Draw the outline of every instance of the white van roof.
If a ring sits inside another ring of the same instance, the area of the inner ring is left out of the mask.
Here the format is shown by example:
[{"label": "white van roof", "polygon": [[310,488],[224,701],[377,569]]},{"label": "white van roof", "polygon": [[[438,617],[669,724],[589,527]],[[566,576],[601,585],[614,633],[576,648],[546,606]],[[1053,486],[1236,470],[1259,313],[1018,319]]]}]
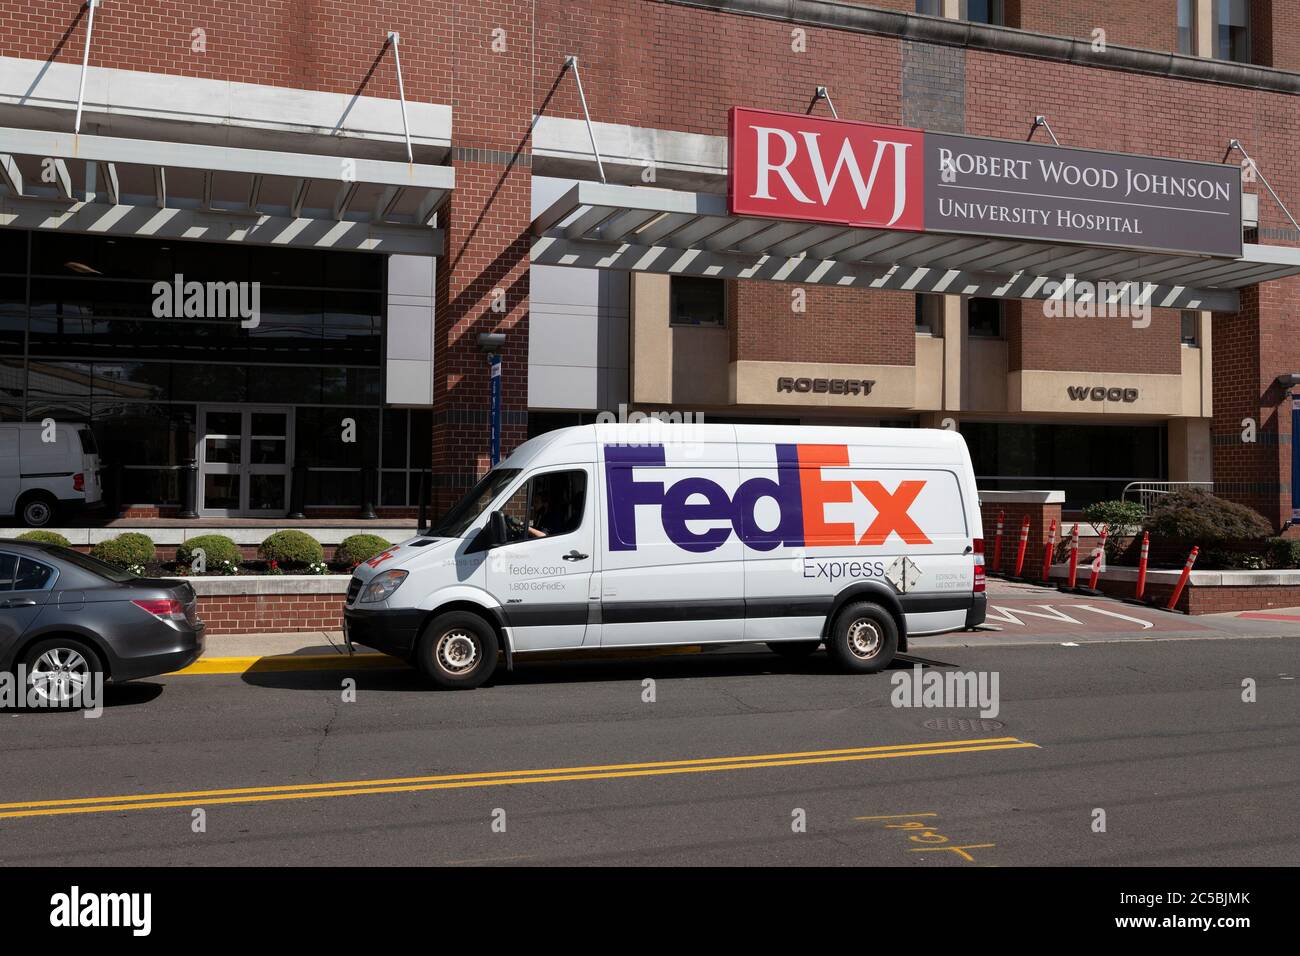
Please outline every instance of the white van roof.
[{"label": "white van roof", "polygon": [[925,450],[927,458],[960,461],[967,458],[966,442],[957,431],[944,429],[817,425],[712,424],[675,423],[650,419],[632,423],[604,423],[560,428],[535,437],[516,448],[503,463],[511,467],[526,467],[543,453],[552,461],[596,461],[596,444],[704,443],[771,444],[794,441],[811,444],[846,444],[872,447]]}]

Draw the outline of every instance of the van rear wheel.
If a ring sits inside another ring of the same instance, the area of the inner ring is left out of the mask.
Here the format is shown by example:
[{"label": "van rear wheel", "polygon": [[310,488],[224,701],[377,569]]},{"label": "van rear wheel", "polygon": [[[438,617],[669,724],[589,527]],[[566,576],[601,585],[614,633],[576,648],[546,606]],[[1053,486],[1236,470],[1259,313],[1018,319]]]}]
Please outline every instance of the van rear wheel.
[{"label": "van rear wheel", "polygon": [[426,678],[438,687],[445,689],[471,689],[481,686],[496,670],[499,646],[495,631],[481,618],[469,612],[453,611],[438,616],[424,630],[416,648],[416,663]]},{"label": "van rear wheel", "polygon": [[840,610],[831,628],[826,644],[829,655],[839,670],[850,673],[875,673],[887,667],[896,654],[898,643],[898,627],[891,614],[878,604],[863,601],[853,603]]}]

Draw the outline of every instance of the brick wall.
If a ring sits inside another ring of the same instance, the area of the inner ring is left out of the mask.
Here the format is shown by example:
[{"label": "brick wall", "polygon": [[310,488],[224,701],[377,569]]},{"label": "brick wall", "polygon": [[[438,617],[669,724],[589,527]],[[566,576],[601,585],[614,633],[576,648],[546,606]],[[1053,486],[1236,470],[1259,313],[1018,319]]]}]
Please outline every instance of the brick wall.
[{"label": "brick wall", "polygon": [[[732,282],[728,309],[733,361],[795,361],[911,365],[915,363],[914,295],[906,293],[874,293],[855,290],[765,282]],[[792,307],[796,290],[803,291],[805,312],[796,312]]]},{"label": "brick wall", "polygon": [[198,614],[207,625],[207,634],[298,632],[339,630],[344,601],[342,595],[296,594],[273,595],[203,596],[198,597]]},{"label": "brick wall", "polygon": [[1068,370],[1085,369],[1098,372],[1122,373],[1181,374],[1180,313],[1175,310],[1151,309],[1149,326],[1135,327],[1133,318],[1119,316],[1100,318],[1046,316],[1042,302],[1012,301],[1005,304],[1009,369]]}]

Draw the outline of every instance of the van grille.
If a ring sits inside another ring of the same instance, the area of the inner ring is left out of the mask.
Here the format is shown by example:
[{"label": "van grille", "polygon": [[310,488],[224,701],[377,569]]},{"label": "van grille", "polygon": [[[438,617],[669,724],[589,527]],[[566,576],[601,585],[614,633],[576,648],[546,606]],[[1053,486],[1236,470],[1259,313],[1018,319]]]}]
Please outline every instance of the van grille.
[{"label": "van grille", "polygon": [[360,578],[353,576],[350,580],[347,592],[346,600],[346,604],[351,605],[354,603],[360,591],[362,584]]}]

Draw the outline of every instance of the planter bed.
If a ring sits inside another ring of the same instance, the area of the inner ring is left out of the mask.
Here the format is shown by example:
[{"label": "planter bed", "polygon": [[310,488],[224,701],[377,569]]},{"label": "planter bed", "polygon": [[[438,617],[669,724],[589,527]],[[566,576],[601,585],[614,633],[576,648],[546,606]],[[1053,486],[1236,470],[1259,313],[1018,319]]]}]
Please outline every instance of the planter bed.
[{"label": "planter bed", "polygon": [[207,623],[207,634],[324,631],[339,631],[342,610],[350,575],[286,575],[190,576],[178,579],[190,582],[198,596],[198,615]]},{"label": "planter bed", "polygon": [[[1257,610],[1300,606],[1300,570],[1193,570],[1176,608],[1191,615],[1225,612]],[[1098,587],[1106,595],[1129,599],[1134,595],[1137,577],[1137,568],[1112,566],[1103,571]],[[1148,569],[1144,597],[1157,600],[1162,607],[1171,596],[1182,571]],[[1068,564],[1052,565],[1051,575],[1055,583],[1062,584],[1068,577]],[[1090,570],[1081,562],[1076,583],[1087,586]]]}]

